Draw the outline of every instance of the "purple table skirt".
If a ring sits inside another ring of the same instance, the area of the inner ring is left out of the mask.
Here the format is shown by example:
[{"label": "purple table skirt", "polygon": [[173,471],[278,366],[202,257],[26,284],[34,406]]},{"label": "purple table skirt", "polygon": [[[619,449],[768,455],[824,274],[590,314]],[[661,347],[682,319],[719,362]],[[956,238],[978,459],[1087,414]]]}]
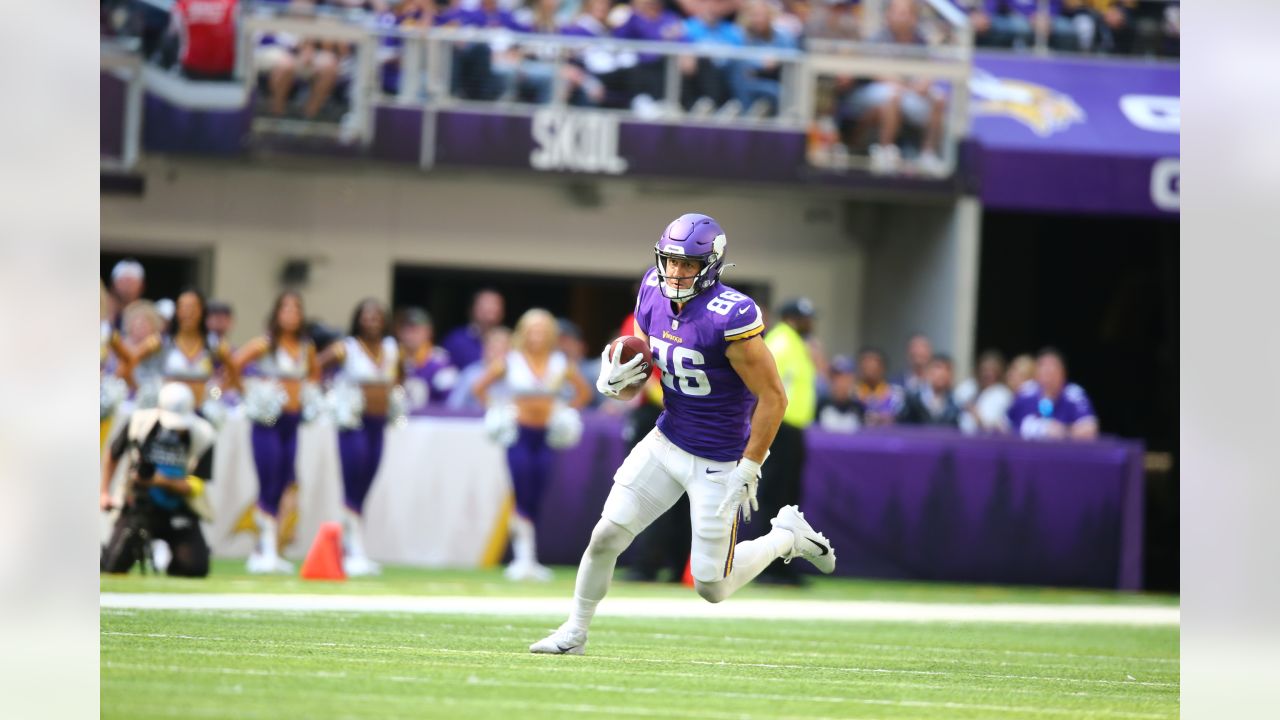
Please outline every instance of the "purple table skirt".
[{"label": "purple table skirt", "polygon": [[[1121,588],[1135,590],[1141,587],[1143,502],[1142,445],[1136,441],[1105,439],[1091,443],[1028,442],[1013,439],[975,438],[931,430],[893,429],[846,435],[810,430],[801,506],[812,524],[826,534],[839,551],[839,575],[878,578]],[[577,564],[611,486],[613,472],[625,456],[621,418],[589,412],[581,444],[561,454],[551,485],[546,491],[538,540],[541,559],[554,564]],[[756,518],[742,533],[747,538],[768,528],[768,518]]]}]

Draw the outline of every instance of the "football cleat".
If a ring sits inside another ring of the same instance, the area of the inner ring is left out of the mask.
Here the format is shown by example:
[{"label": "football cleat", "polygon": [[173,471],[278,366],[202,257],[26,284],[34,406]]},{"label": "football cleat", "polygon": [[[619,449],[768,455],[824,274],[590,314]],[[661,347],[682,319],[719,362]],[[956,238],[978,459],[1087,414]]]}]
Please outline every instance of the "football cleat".
[{"label": "football cleat", "polygon": [[788,529],[794,534],[793,549],[782,558],[787,563],[797,557],[804,558],[825,574],[834,572],[836,561],[835,551],[829,540],[821,533],[813,529],[795,505],[783,506],[775,518],[770,521],[773,526]]},{"label": "football cleat", "polygon": [[531,653],[540,654],[559,654],[580,655],[584,654],[587,637],[586,631],[573,628],[566,622],[550,635],[542,640],[532,644],[529,649]]}]

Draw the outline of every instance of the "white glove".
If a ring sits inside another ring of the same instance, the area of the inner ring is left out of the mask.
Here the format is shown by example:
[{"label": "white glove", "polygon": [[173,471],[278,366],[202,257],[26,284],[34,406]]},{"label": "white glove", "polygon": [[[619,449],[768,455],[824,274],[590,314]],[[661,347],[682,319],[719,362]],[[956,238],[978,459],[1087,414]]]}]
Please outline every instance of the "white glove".
[{"label": "white glove", "polygon": [[761,464],[743,457],[737,466],[729,471],[726,481],[726,494],[717,511],[718,516],[726,519],[731,518],[741,509],[743,522],[749,522],[752,512],[758,510],[757,488],[761,473]]},{"label": "white glove", "polygon": [[637,368],[643,359],[643,354],[638,354],[626,363],[621,363],[620,358],[623,347],[622,343],[618,343],[615,347],[611,357],[608,345],[602,350],[600,375],[596,383],[597,390],[603,395],[610,397],[617,397],[622,390],[643,380],[647,373]]}]

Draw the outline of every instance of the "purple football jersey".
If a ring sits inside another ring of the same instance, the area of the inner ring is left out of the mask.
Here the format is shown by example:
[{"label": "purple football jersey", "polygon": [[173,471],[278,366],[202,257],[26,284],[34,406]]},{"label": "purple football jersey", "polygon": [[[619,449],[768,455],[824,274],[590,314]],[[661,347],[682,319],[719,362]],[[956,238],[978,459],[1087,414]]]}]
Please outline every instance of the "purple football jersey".
[{"label": "purple football jersey", "polygon": [[1068,383],[1056,401],[1047,398],[1036,382],[1028,382],[1020,389],[1014,402],[1008,411],[1008,417],[1014,432],[1029,438],[1042,436],[1044,432],[1041,420],[1051,418],[1069,426],[1083,419],[1095,416],[1090,400],[1082,388],[1074,383]]},{"label": "purple football jersey", "polygon": [[424,363],[419,364],[419,358],[405,358],[404,363],[404,386],[409,396],[410,412],[423,412],[428,405],[442,406],[448,398],[458,380],[459,373],[446,350],[436,347]]},{"label": "purple football jersey", "polygon": [[678,312],[661,290],[656,269],[651,268],[644,277],[638,297],[635,315],[637,326],[648,335],[655,362],[662,371],[665,410],[656,422],[660,431],[677,446],[694,455],[711,461],[734,461],[740,458],[750,434],[750,419],[756,400],[725,356],[730,342],[759,335],[764,331],[763,314],[752,299],[719,282],[689,300]]}]

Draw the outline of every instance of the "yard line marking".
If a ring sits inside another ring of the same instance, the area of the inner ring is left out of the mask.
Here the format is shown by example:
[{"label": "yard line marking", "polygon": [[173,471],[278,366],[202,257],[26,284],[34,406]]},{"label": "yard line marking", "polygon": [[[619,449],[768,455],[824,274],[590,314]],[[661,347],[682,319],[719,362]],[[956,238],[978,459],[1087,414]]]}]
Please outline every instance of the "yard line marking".
[{"label": "yard line marking", "polygon": [[[1177,626],[1180,621],[1180,608],[1164,606],[915,603],[911,602],[795,600],[744,600],[723,604],[711,604],[693,599],[653,598],[648,599],[616,598],[599,606],[598,616],[740,619],[774,619],[788,617],[835,621],[1080,624],[1109,624],[1159,626]],[[526,616],[564,616],[571,606],[568,599],[515,597],[294,595],[260,594],[108,593],[100,594],[100,608],[199,610],[269,610],[303,612],[337,611]]]},{"label": "yard line marking", "polygon": [[[489,662],[470,663],[451,660],[447,666],[437,665],[437,667],[465,667],[488,671],[529,671],[534,663],[544,663],[544,668],[550,671],[556,666],[545,663],[545,659],[530,654],[481,650],[465,651],[425,647],[419,648],[402,647],[386,649],[412,650],[418,654],[438,657],[463,653],[488,656],[500,655],[516,662],[500,665]],[[165,651],[174,655],[190,655],[212,657],[257,657],[275,660],[281,657],[281,653],[251,652],[240,650],[208,650],[197,648],[170,648]],[[945,685],[862,678],[858,682],[863,685],[945,691],[954,690],[955,685]],[[644,676],[709,680],[722,680],[725,678],[709,678],[703,674],[674,671],[661,671],[642,669],[628,669],[631,676]],[[344,655],[340,661],[347,663],[360,663],[382,665],[398,665],[403,661],[394,659]],[[573,668],[576,673],[616,673],[609,668],[584,664]],[[1000,693],[1043,695],[1043,691],[1030,688],[1000,687]],[[752,683],[792,683],[793,678],[765,677],[752,677]],[[672,663],[640,658],[606,658],[606,660],[660,664],[666,667]],[[318,643],[280,643],[265,644],[293,647],[302,646],[318,646]],[[954,676],[969,680],[975,676],[967,673],[937,673],[943,676]],[[1118,695],[1113,691],[1108,691],[1107,697],[1140,697],[1132,693]],[[1093,693],[1074,691],[1072,696],[1095,697]],[[345,645],[367,651],[373,649],[365,646]],[[595,659],[600,656],[591,655],[588,659]]]},{"label": "yard line marking", "polygon": [[[699,697],[714,696],[749,700],[794,701],[794,696],[760,693],[698,690],[694,691],[669,688],[632,688],[604,685],[482,679],[471,675],[464,683],[469,686],[478,685],[496,687],[546,688],[570,690],[589,690],[618,693],[695,695]],[[809,696],[806,701],[834,704],[851,704],[896,707],[991,711],[1004,713],[1079,716],[1081,709],[1071,708],[1012,706],[948,701],[904,700],[846,697]],[[201,672],[226,675],[343,679],[348,676],[346,672],[268,670],[211,666],[201,666]],[[125,663],[106,661],[105,665],[112,668],[177,673],[189,670],[186,666]],[[1167,714],[1133,712],[1101,709],[1089,712],[1112,717],[1146,719],[1165,718]],[[391,676],[386,679],[396,682],[406,682],[433,685],[455,682],[450,680],[405,676]],[[717,713],[705,717],[741,717],[736,713]],[[535,705],[547,705],[529,697],[526,702]],[[647,714],[647,709],[637,708],[640,713]]]},{"label": "yard line marking", "polygon": [[[976,653],[1004,655],[1024,655],[1036,657],[1057,657],[1113,661],[1119,663],[1126,663],[1161,660],[1177,663],[1171,659],[1021,651],[974,648],[949,648],[941,647],[842,642],[826,644],[847,648],[858,648],[896,652],[908,651],[919,652],[945,652],[969,655]],[[416,651],[423,650],[422,646],[399,646],[325,642],[311,643],[296,641],[254,639],[250,640],[156,633],[138,633],[104,630],[100,633],[109,636],[142,637],[157,639],[178,639],[249,643],[276,646],[346,647],[367,650],[374,647],[382,649]],[[723,636],[713,637],[694,634],[679,639],[687,644],[690,639],[701,639],[718,643],[749,642],[766,643],[766,639]],[[1040,662],[1020,663],[990,660],[979,662],[985,665],[1058,668],[1063,667],[1077,667],[1079,663],[1046,663]],[[787,651],[773,654],[790,657],[828,657],[830,653]],[[639,643],[608,641],[610,649],[648,648]],[[951,658],[928,658],[933,663],[966,664],[966,660]],[[458,635],[459,638],[487,638],[489,634],[472,632]],[[661,633],[645,635],[662,639],[672,637]],[[604,631],[601,635],[617,634],[626,636],[631,633]],[[847,657],[853,653],[843,652]]]},{"label": "yard line marking", "polygon": [[[681,660],[594,655],[589,658],[599,661],[646,664],[658,664],[669,666],[682,664],[732,668],[754,668],[796,670],[811,672],[816,670],[837,673],[979,678],[1005,680],[1026,680],[1044,682],[1134,686],[1168,688],[1178,688],[1180,683],[1166,682],[1020,675],[993,673],[886,668],[846,667],[833,666],[694,660]],[[455,655],[503,656],[510,658],[521,657],[525,663],[547,662],[536,655],[493,650],[472,650],[422,647],[419,652]],[[239,652],[243,656],[249,653]]]},{"label": "yard line marking", "polygon": [[[971,647],[960,647],[849,642],[816,638],[803,637],[804,643],[821,646],[834,646],[842,648],[854,647],[890,651],[916,651],[965,654],[979,653],[1037,657],[1050,657],[1127,662],[1148,662],[1180,665],[1180,658],[1120,655],[1098,655],[1051,651],[1036,651]],[[767,638],[728,636],[722,634],[686,633],[678,636],[665,633],[653,633],[643,630],[642,636],[660,640],[665,639],[687,642],[691,640],[704,640],[715,643],[774,644],[775,640]],[[636,634],[625,629],[610,628],[604,632],[621,635]],[[448,623],[439,627],[451,627]]]},{"label": "yard line marking", "polygon": [[[535,681],[489,680],[474,677],[467,680],[467,684],[500,687],[554,688],[567,690],[588,689],[602,692],[707,696],[754,700],[779,701],[796,701],[795,696],[778,694],[704,690],[686,690],[671,688],[632,688],[603,685],[585,685],[578,683],[552,683]],[[1078,708],[1062,708],[994,705],[956,702],[952,701],[896,700],[852,697],[809,696],[802,698],[806,701],[834,704],[844,703],[906,707],[984,710],[1024,714],[1042,714],[1079,716],[1082,710]],[[1094,714],[1131,718],[1165,718],[1167,714],[1134,712],[1102,709],[1089,711]],[[439,679],[392,676],[391,680],[401,682],[419,682],[429,684],[438,684],[449,681]]]}]

